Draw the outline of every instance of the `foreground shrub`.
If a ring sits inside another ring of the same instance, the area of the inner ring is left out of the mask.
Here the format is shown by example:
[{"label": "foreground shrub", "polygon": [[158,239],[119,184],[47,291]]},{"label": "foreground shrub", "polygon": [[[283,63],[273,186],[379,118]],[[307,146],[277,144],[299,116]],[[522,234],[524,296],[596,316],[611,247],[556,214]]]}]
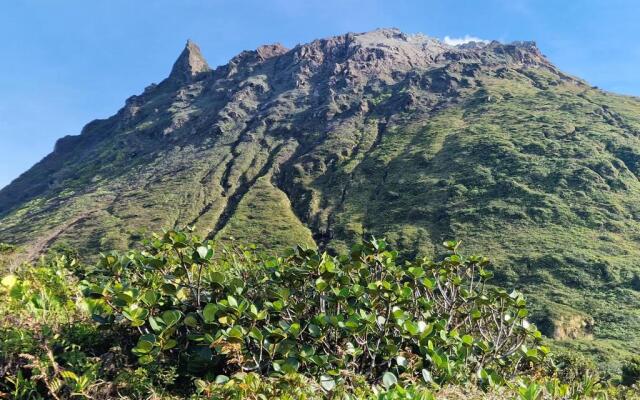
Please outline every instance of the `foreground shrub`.
[{"label": "foreground shrub", "polygon": [[170,231],[151,242],[144,251],[104,255],[98,268],[104,274],[100,283],[92,285],[86,292],[96,319],[106,324],[126,323],[139,332],[139,339],[133,351],[141,364],[162,363],[178,364],[195,375],[207,373],[225,375],[242,371],[263,374],[301,372],[318,378],[323,388],[329,392],[339,383],[358,375],[387,386],[403,381],[423,380],[437,384],[478,379],[484,384],[494,384],[515,373],[519,367],[540,361],[549,350],[537,342],[541,335],[526,319],[526,302],[521,294],[488,287],[487,258],[463,257],[457,253],[457,242],[446,243],[452,254],[439,263],[423,260],[397,264],[396,253],[387,249],[384,240],[374,240],[355,247],[349,256],[334,257],[308,249],[297,248],[285,257],[258,259],[253,252],[215,252],[213,243],[182,232]]},{"label": "foreground shrub", "polygon": [[[0,281],[0,398],[31,399],[55,398],[191,399],[431,399],[443,396],[450,399],[633,398],[636,389],[610,385],[573,357],[560,355],[556,362],[546,362],[548,349],[540,344],[540,333],[526,321],[525,302],[522,295],[486,285],[491,276],[486,258],[460,256],[455,242],[444,243],[451,253],[440,262],[420,260],[400,262],[382,239],[355,246],[350,254],[335,257],[299,247],[281,257],[264,257],[250,249],[217,247],[185,232],[170,231],[151,240],[139,251],[104,254],[97,266],[79,266],[72,254],[44,259],[35,265],[25,265]],[[633,378],[635,370],[629,366],[624,375]]]},{"label": "foreground shrub", "polygon": [[109,335],[100,334],[83,311],[84,299],[73,272],[77,266],[76,261],[61,257],[55,257],[48,260],[43,260],[35,265],[24,265],[14,273],[4,276],[0,283],[0,296],[4,297],[0,305],[0,394],[5,393],[9,398],[39,399],[44,391],[50,398],[61,398],[86,395],[92,390],[98,375],[97,356],[108,348],[107,340]]}]

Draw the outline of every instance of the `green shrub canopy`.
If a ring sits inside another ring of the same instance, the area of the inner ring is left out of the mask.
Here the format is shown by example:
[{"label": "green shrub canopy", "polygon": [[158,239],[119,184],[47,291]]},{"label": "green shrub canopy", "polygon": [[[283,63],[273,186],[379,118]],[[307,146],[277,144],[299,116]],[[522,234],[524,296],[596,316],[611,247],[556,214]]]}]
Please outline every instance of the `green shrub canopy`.
[{"label": "green shrub canopy", "polygon": [[487,269],[488,259],[481,257],[464,257],[457,252],[457,242],[444,243],[452,253],[440,262],[421,260],[399,263],[395,252],[388,249],[384,240],[373,240],[354,247],[350,255],[334,256],[299,247],[282,257],[261,258],[251,251],[222,249],[218,254],[214,243],[173,229],[153,239],[143,251],[103,255],[93,284],[86,287],[87,301],[95,319],[104,324],[128,324],[140,333],[134,351],[141,364],[177,362],[193,374],[215,373],[224,376],[239,372],[256,372],[262,374],[301,372],[317,378],[326,390],[355,374],[391,387],[400,379],[410,380],[419,379],[440,384],[465,381],[474,375],[487,384],[502,379],[525,363],[540,361],[549,350],[539,344],[540,334],[527,320],[526,302],[521,294],[485,285],[492,275]]}]

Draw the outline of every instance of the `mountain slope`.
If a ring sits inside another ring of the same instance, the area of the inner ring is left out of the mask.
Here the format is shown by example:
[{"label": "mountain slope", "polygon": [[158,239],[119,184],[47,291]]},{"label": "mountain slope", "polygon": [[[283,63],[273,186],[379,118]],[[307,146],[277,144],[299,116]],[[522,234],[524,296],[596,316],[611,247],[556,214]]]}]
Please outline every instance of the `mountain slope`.
[{"label": "mountain slope", "polygon": [[532,293],[545,333],[558,338],[578,337],[572,346],[600,344],[605,350],[628,348],[628,331],[640,331],[640,180],[640,100],[605,93],[559,71],[531,42],[446,45],[432,38],[386,29],[360,34],[347,34],[286,49],[276,44],[241,53],[225,65],[211,70],[193,42],[189,42],[166,80],[129,99],[114,117],[89,123],[79,136],[63,137],[48,156],[0,192],[0,241],[25,246],[32,257],[50,247],[66,245],[94,252],[129,246],[147,230],[191,224],[203,235],[220,238],[233,237],[277,248],[300,242],[340,251],[367,235],[385,236],[406,255],[437,255],[442,240],[458,238],[466,251],[490,255],[496,262],[498,278]]}]

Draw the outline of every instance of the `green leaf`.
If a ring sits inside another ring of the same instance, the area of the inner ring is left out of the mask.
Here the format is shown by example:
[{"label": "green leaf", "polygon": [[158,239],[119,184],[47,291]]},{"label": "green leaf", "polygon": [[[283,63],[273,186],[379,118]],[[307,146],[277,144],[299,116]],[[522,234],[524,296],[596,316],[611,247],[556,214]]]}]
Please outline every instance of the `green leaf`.
[{"label": "green leaf", "polygon": [[320,337],[321,333],[320,329],[317,325],[313,324],[311,324],[308,326],[308,330],[310,334],[314,337]]},{"label": "green leaf", "polygon": [[184,232],[174,231],[173,230],[168,232],[168,235],[170,239],[173,243],[183,243],[187,241],[187,236]]},{"label": "green leaf", "polygon": [[183,314],[179,311],[175,310],[166,310],[162,315],[162,319],[164,323],[165,323],[167,327],[170,327],[176,324],[180,319],[182,315]]},{"label": "green leaf", "polygon": [[277,311],[281,311],[284,307],[284,302],[281,300],[277,300],[272,303],[273,309]]},{"label": "green leaf", "polygon": [[328,284],[322,277],[318,277],[315,283],[316,290],[319,292],[322,292],[327,288]]},{"label": "green leaf", "polygon": [[421,280],[424,285],[425,285],[426,288],[431,289],[431,290],[435,288],[436,284],[437,283],[433,280],[428,278],[424,278]]},{"label": "green leaf", "polygon": [[156,341],[156,336],[151,334],[147,334],[140,337],[136,346],[133,351],[138,354],[145,354],[150,352],[153,348]]},{"label": "green leaf", "polygon": [[227,295],[227,301],[230,307],[235,308],[237,308],[238,304],[237,300],[233,296],[229,295],[228,297]]},{"label": "green leaf", "polygon": [[218,309],[217,305],[212,303],[207,303],[202,312],[205,323],[211,323],[215,322],[216,312],[217,314]]},{"label": "green leaf", "polygon": [[150,289],[146,291],[145,291],[142,297],[142,301],[146,304],[151,307],[157,303],[159,297],[156,293],[156,292]]},{"label": "green leaf", "polygon": [[225,280],[225,275],[220,272],[213,272],[209,274],[208,279],[209,281],[213,283],[222,284]]},{"label": "green leaf", "polygon": [[123,316],[131,321],[136,323],[131,325],[135,326],[141,326],[144,322],[140,323],[139,321],[146,319],[149,313],[148,309],[138,307],[134,305],[133,306],[124,308],[122,312]]},{"label": "green leaf", "polygon": [[414,336],[418,334],[420,330],[418,324],[414,323],[411,321],[405,321],[404,323],[404,327],[410,335]]},{"label": "green leaf", "polygon": [[132,304],[134,300],[132,296],[128,293],[124,293],[120,292],[122,293],[118,293],[114,296],[124,305],[128,305]]},{"label": "green leaf", "polygon": [[473,344],[474,340],[472,336],[468,335],[463,335],[461,339],[464,344],[470,346]]},{"label": "green leaf", "polygon": [[159,332],[163,330],[165,328],[160,324],[162,323],[158,318],[151,316],[148,320],[151,327],[154,331]]},{"label": "green leaf", "polygon": [[336,268],[334,263],[332,261],[328,260],[324,263],[325,270],[330,273],[331,273],[335,272]]},{"label": "green leaf", "polygon": [[383,375],[382,381],[384,386],[388,389],[395,385],[397,382],[397,378],[392,372],[386,371]]},{"label": "green leaf", "polygon": [[237,339],[242,339],[244,335],[242,328],[238,326],[233,326],[235,327],[230,328],[227,334],[229,337]]},{"label": "green leaf", "polygon": [[443,241],[443,246],[449,250],[453,251],[454,250],[457,248],[459,243],[455,241],[445,241],[444,243]]},{"label": "green leaf", "polygon": [[142,365],[144,365],[152,363],[155,359],[155,358],[148,354],[138,358],[138,362]]},{"label": "green leaf", "polygon": [[298,359],[294,357],[290,357],[288,358],[287,358],[286,362],[282,364],[282,371],[286,373],[294,373],[298,371],[300,364]]},{"label": "green leaf", "polygon": [[168,350],[173,348],[177,345],[177,341],[174,339],[169,339],[163,343],[162,348],[164,350]]},{"label": "green leaf", "polygon": [[258,342],[262,342],[264,338],[264,336],[260,330],[258,328],[254,327],[249,331],[249,336],[254,339],[258,341]]},{"label": "green leaf", "polygon": [[66,379],[70,379],[77,382],[79,379],[79,377],[73,372],[68,370],[64,370],[60,372],[60,376],[61,376]]},{"label": "green leaf", "polygon": [[291,335],[296,336],[298,336],[300,332],[301,328],[300,324],[298,323],[295,323],[291,324],[288,331]]},{"label": "green leaf", "polygon": [[15,284],[9,291],[9,295],[12,299],[20,301],[23,300],[24,292],[21,284]]},{"label": "green leaf", "polygon": [[184,322],[184,324],[189,327],[194,328],[198,326],[198,319],[196,316],[196,314],[190,313],[185,317]]},{"label": "green leaf", "polygon": [[418,279],[424,276],[425,275],[425,271],[422,268],[418,267],[412,267],[408,268],[408,271],[414,279]]},{"label": "green leaf", "polygon": [[218,384],[223,384],[229,381],[230,379],[230,378],[224,375],[217,375],[215,379],[215,383]]},{"label": "green leaf", "polygon": [[137,319],[130,322],[132,327],[137,327],[141,326],[145,324],[145,321],[141,319]]},{"label": "green leaf", "polygon": [[150,352],[153,347],[153,344],[149,342],[145,341],[140,341],[136,346],[134,349],[139,353],[146,353]]},{"label": "green leaf", "polygon": [[172,284],[167,283],[162,285],[162,290],[164,294],[171,295],[175,295],[175,294],[177,290],[176,286]]}]

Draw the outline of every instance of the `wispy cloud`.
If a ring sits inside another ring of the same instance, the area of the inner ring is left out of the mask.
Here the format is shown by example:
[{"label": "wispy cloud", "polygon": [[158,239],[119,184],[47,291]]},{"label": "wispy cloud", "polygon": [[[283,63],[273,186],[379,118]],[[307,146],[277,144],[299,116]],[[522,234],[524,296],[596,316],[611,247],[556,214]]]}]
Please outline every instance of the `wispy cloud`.
[{"label": "wispy cloud", "polygon": [[453,46],[461,45],[466,43],[473,42],[485,43],[489,43],[489,41],[474,36],[466,35],[464,37],[460,38],[454,38],[447,36],[445,36],[444,41],[445,44]]}]

